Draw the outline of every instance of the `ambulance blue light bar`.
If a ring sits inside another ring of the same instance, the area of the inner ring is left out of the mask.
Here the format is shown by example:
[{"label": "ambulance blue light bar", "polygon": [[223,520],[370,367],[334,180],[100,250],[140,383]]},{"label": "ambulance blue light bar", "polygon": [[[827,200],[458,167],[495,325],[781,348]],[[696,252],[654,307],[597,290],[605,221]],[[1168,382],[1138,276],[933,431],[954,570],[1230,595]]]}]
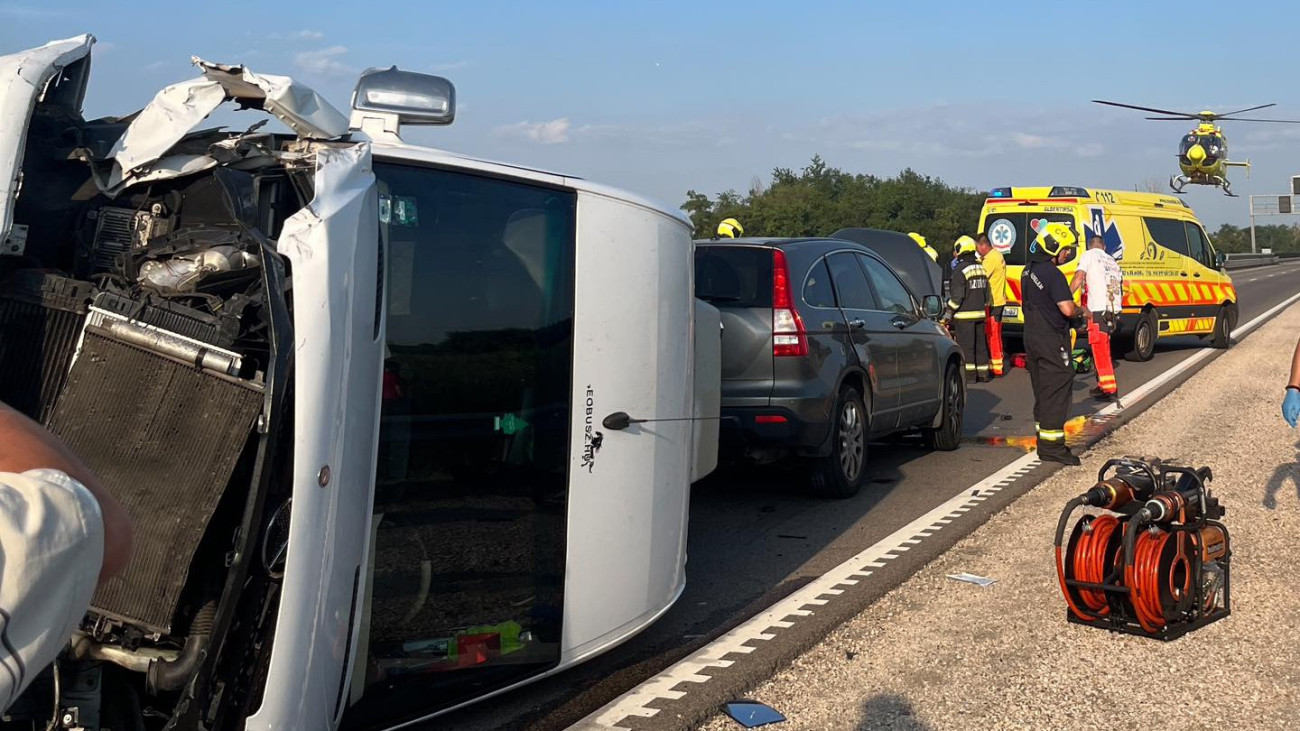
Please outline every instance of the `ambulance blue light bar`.
[{"label": "ambulance blue light bar", "polygon": [[995,188],[990,191],[988,197],[991,198],[1010,198],[1012,190],[1010,187],[1003,187],[999,188]]}]

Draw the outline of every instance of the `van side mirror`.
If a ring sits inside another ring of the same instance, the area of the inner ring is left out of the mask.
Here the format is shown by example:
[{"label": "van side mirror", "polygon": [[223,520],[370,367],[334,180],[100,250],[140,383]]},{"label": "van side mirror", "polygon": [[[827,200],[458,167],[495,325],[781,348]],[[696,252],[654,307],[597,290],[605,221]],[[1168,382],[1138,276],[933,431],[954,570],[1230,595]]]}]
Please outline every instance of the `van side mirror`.
[{"label": "van side mirror", "polygon": [[1226,265],[1226,258],[1223,252],[1215,252],[1215,267],[1220,270],[1224,269]]},{"label": "van side mirror", "polygon": [[924,295],[922,302],[923,312],[927,318],[935,319],[939,318],[943,311],[943,301],[938,295]]}]

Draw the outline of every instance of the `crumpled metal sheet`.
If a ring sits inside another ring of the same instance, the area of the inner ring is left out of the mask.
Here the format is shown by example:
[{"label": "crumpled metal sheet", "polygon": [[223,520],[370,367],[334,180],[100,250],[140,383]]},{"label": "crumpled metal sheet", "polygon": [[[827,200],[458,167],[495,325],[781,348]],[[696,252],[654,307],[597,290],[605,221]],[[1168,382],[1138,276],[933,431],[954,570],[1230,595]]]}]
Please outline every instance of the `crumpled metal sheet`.
[{"label": "crumpled metal sheet", "polygon": [[206,78],[200,78],[171,85],[161,90],[139,114],[109,153],[115,164],[106,184],[108,190],[117,190],[126,182],[138,182],[137,171],[156,162],[222,104],[226,98],[226,91],[220,83]]},{"label": "crumpled metal sheet", "polygon": [[261,99],[263,108],[275,116],[301,137],[312,139],[336,139],[349,133],[349,119],[314,90],[286,76],[256,74],[244,66],[217,64],[193,57],[192,62],[203,70],[206,78],[220,81],[234,99]]},{"label": "crumpled metal sheet", "polygon": [[114,163],[106,180],[98,180],[100,188],[111,198],[132,185],[189,175],[230,161],[200,155],[166,155],[170,150],[193,131],[225,101],[234,100],[266,111],[279,119],[301,138],[326,140],[339,138],[349,133],[349,120],[315,91],[285,76],[259,75],[242,66],[215,64],[195,57],[191,60],[204,72],[203,77],[171,85],[161,90],[139,114],[109,153]]},{"label": "crumpled metal sheet", "polygon": [[37,48],[0,57],[0,206],[3,210],[0,220],[0,244],[7,235],[12,224],[13,208],[18,192],[20,174],[29,120],[36,103],[49,81],[64,68],[87,57],[95,40],[93,36],[86,34],[62,40],[53,41]]}]

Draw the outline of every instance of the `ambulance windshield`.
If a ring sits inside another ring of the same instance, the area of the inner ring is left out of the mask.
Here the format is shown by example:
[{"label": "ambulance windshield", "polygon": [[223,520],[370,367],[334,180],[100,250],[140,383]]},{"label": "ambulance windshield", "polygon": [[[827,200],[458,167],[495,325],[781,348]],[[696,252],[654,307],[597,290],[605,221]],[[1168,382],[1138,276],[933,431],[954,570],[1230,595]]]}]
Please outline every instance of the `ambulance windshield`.
[{"label": "ambulance windshield", "polygon": [[995,248],[1003,253],[1007,265],[1024,265],[1027,261],[1029,244],[1048,223],[1064,223],[1071,227],[1077,237],[1081,235],[1073,214],[1063,213],[1040,213],[1008,212],[1008,213],[987,213],[984,231]]}]

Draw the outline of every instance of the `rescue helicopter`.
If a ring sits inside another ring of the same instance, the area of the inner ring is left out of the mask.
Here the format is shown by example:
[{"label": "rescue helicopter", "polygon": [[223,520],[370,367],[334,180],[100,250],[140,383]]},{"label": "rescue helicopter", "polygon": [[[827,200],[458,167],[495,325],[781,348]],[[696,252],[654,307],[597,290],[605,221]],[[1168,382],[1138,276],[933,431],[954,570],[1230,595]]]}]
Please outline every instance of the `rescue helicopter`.
[{"label": "rescue helicopter", "polygon": [[1249,176],[1250,161],[1242,162],[1232,161],[1227,158],[1227,141],[1222,129],[1216,123],[1220,121],[1236,121],[1293,124],[1300,124],[1300,120],[1285,120],[1237,117],[1236,115],[1276,106],[1271,103],[1220,114],[1209,111],[1194,113],[1172,111],[1101,100],[1091,100],[1099,104],[1148,112],[1162,116],[1147,116],[1147,120],[1166,121],[1199,121],[1198,126],[1182,137],[1177,155],[1181,174],[1170,178],[1171,189],[1176,193],[1182,194],[1187,184],[1221,187],[1227,196],[1234,197],[1227,175],[1228,167],[1245,167]]}]

